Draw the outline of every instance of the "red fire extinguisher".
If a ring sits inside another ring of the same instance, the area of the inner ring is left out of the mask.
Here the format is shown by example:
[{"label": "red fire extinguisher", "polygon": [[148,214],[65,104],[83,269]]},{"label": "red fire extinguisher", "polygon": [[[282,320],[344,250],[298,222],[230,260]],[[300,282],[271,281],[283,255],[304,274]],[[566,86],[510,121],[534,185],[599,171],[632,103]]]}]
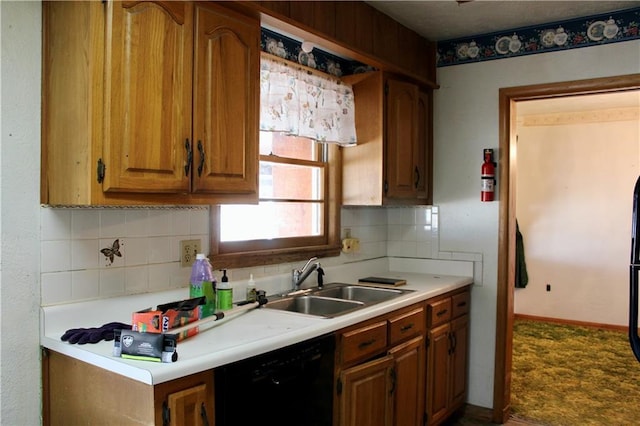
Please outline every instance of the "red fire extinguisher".
[{"label": "red fire extinguisher", "polygon": [[495,167],[496,165],[493,161],[493,149],[484,149],[484,162],[481,168],[481,201],[485,202],[494,201],[494,192],[496,180],[495,179]]}]

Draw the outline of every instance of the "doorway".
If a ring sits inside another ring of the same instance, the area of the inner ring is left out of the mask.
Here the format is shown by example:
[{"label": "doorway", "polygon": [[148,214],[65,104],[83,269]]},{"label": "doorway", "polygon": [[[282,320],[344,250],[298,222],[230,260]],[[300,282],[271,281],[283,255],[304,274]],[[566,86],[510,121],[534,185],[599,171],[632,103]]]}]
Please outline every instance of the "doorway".
[{"label": "doorway", "polygon": [[499,89],[499,153],[500,169],[499,216],[497,308],[493,411],[493,422],[503,423],[508,420],[510,413],[510,392],[512,361],[512,348],[514,304],[516,211],[515,207],[517,160],[516,135],[516,103],[520,101],[556,98],[565,96],[607,93],[640,89],[640,73],[631,75],[518,87]]}]

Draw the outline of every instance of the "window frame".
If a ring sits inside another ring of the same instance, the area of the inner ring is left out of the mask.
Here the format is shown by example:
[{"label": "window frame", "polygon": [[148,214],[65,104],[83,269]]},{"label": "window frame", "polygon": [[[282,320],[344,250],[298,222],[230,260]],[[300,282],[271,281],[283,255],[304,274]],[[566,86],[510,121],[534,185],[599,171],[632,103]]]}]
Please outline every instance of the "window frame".
[{"label": "window frame", "polygon": [[[324,213],[325,235],[321,236],[315,236],[257,240],[237,242],[220,242],[220,205],[213,205],[210,209],[210,259],[216,265],[216,269],[227,269],[284,263],[304,260],[314,256],[321,258],[326,257],[339,256],[341,250],[340,233],[340,224],[342,192],[342,148],[335,144],[326,144],[327,152],[327,159],[325,167],[325,209]],[[318,145],[317,149],[323,148]]]}]

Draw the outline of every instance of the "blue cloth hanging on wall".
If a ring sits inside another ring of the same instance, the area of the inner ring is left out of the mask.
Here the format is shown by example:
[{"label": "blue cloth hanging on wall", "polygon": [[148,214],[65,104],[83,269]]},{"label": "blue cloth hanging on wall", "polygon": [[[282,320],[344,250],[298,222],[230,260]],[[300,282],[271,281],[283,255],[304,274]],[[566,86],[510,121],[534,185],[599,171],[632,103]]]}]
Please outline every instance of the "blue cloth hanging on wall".
[{"label": "blue cloth hanging on wall", "polygon": [[525,288],[528,283],[528,276],[525,259],[523,237],[519,229],[518,223],[516,219],[516,247],[515,282],[515,288]]}]

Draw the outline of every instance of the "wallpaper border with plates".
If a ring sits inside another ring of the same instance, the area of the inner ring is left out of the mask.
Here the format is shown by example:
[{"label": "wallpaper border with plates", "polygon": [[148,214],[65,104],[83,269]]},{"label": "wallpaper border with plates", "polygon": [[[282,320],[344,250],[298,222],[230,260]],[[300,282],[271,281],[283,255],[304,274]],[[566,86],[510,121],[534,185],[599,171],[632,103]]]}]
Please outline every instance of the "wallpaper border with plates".
[{"label": "wallpaper border with plates", "polygon": [[315,46],[311,52],[306,52],[302,50],[302,42],[262,27],[261,30],[261,50],[280,57],[323,72],[338,77],[375,70],[373,67],[356,61],[343,58],[322,50]]},{"label": "wallpaper border with plates", "polygon": [[634,8],[606,14],[579,18],[566,21],[550,23],[531,27],[525,27],[487,34],[443,41],[437,43],[437,66],[441,67],[534,54],[626,41],[640,38],[640,8]]}]

